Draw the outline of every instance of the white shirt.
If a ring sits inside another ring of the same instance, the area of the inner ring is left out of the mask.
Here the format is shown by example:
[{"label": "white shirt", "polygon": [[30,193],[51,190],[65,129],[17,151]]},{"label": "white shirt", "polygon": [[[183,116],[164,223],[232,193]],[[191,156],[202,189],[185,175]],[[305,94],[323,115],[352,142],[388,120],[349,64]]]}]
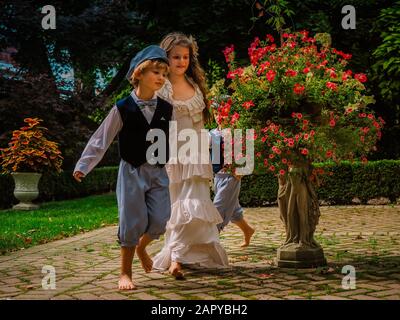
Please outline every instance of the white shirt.
[{"label": "white shirt", "polygon": [[[120,114],[116,105],[114,105],[110,112],[89,140],[82,154],[75,167],[74,172],[78,171],[82,172],[85,176],[100,162],[110,145],[112,143],[116,136],[122,128],[123,124]],[[141,109],[142,112],[149,124],[153,118],[156,107],[156,106],[147,106]],[[131,95],[136,103],[141,100],[136,95],[135,91],[132,91]],[[157,95],[155,93],[152,99],[156,99]]]}]

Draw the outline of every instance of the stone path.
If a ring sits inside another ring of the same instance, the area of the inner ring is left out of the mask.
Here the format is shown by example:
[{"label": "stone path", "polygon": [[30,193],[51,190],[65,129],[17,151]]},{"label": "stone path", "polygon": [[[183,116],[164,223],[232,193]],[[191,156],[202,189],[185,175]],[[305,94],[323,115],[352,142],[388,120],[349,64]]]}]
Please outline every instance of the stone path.
[{"label": "stone path", "polygon": [[[154,272],[146,274],[142,270],[139,263],[135,258],[133,269],[134,277],[138,290],[123,293],[116,289],[119,270],[119,247],[116,241],[117,226],[108,227],[84,234],[19,251],[0,257],[0,299],[172,299],[176,300],[187,299],[258,299],[262,300],[277,299],[354,299],[361,300],[379,299],[400,300],[400,206],[343,206],[341,207],[321,207],[321,219],[317,228],[316,237],[324,249],[328,264],[326,268],[308,269],[289,269],[277,268],[274,261],[277,248],[281,245],[284,238],[283,225],[279,219],[278,208],[250,208],[245,211],[246,218],[257,230],[250,247],[243,249],[239,247],[242,240],[241,234],[235,225],[229,225],[220,238],[228,253],[232,267],[226,271],[210,270],[186,270],[186,281],[176,281],[166,274]],[[356,280],[354,289],[345,289],[341,286],[344,275],[341,268],[346,265],[355,266]],[[42,280],[48,273],[42,273],[43,266],[54,266],[56,273],[56,289],[43,289]],[[154,254],[162,247],[162,239],[150,245],[149,252]]]}]

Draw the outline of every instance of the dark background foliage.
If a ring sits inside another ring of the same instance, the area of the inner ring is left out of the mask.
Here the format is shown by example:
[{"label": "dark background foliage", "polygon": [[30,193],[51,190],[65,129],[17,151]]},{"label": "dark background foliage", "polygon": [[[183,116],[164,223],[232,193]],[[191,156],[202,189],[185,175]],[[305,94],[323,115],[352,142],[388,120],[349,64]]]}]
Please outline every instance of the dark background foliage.
[{"label": "dark background foliage", "polygon": [[[2,72],[0,78],[0,147],[6,146],[13,130],[22,126],[24,117],[39,117],[45,120],[44,125],[48,127],[50,137],[60,143],[65,158],[64,169],[71,169],[82,151],[85,143],[121,92],[126,92],[128,86],[124,77],[132,56],[145,45],[159,42],[164,35],[171,31],[180,31],[192,35],[197,39],[200,49],[200,61],[208,73],[209,83],[221,75],[225,67],[222,51],[226,45],[235,44],[239,58],[246,59],[248,46],[256,35],[263,39],[268,32],[279,40],[279,35],[266,22],[269,14],[262,10],[263,1],[237,0],[197,0],[189,1],[167,0],[66,1],[56,0],[51,3],[57,10],[56,30],[43,30],[41,26],[42,14],[41,9],[48,1],[7,0],[0,3],[0,52],[16,48],[6,57],[18,70],[10,74]],[[374,108],[387,122],[378,152],[371,155],[372,159],[399,159],[400,149],[395,142],[399,135],[400,71],[398,43],[400,7],[399,1],[378,0],[326,1],[309,0],[297,1],[286,1],[295,15],[285,19],[285,28],[301,30],[306,28],[312,32],[329,32],[332,36],[333,47],[353,55],[350,67],[356,72],[365,72],[369,79],[368,88],[377,100]],[[340,26],[343,15],[340,11],[344,5],[353,5],[356,9],[356,30],[345,30]],[[70,65],[74,72],[74,84],[72,89],[63,92],[62,81],[55,75],[66,70]],[[118,157],[114,146],[102,164],[115,164]],[[95,76],[99,73],[104,77],[104,86],[99,89]],[[58,61],[56,65],[50,61]]]}]

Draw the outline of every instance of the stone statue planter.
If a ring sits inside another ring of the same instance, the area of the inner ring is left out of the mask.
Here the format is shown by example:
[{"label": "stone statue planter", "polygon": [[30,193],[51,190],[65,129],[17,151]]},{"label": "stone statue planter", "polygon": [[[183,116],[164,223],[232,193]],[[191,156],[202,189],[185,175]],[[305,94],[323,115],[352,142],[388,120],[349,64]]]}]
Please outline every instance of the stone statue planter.
[{"label": "stone statue planter", "polygon": [[34,210],[39,208],[39,206],[31,202],[36,199],[39,195],[38,184],[40,179],[42,175],[41,173],[36,173],[14,172],[10,175],[12,175],[15,183],[14,196],[21,202],[16,205],[12,206],[14,210]]},{"label": "stone statue planter", "polygon": [[286,242],[278,249],[277,256],[277,263],[279,267],[305,268],[316,267],[326,265],[326,260],[324,256],[323,250],[314,238],[314,233],[319,220],[320,213],[317,196],[309,180],[309,175],[310,169],[308,165],[303,166],[290,167],[287,179],[279,177],[278,202],[280,213],[280,217],[285,226],[286,232]]}]

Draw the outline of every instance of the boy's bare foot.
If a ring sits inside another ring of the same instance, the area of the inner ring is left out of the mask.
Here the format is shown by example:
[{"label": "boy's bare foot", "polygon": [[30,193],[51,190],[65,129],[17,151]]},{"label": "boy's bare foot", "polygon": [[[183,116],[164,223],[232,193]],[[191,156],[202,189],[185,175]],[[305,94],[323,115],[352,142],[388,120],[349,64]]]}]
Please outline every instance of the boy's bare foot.
[{"label": "boy's bare foot", "polygon": [[181,270],[181,266],[180,263],[175,262],[171,262],[170,268],[169,269],[169,273],[177,280],[182,280],[184,279],[184,275]]},{"label": "boy's bare foot", "polygon": [[244,241],[241,246],[242,247],[247,247],[250,243],[251,238],[256,230],[251,227],[249,225],[249,227],[244,230],[246,231],[243,231],[244,235]]},{"label": "boy's bare foot", "polygon": [[143,249],[138,246],[136,249],[136,252],[139,259],[141,263],[142,267],[147,273],[151,271],[152,270],[153,262],[152,260],[145,249]]},{"label": "boy's bare foot", "polygon": [[131,277],[125,274],[121,274],[123,275],[120,275],[120,280],[119,278],[118,286],[119,290],[132,290],[136,289],[136,287],[133,283]]}]

